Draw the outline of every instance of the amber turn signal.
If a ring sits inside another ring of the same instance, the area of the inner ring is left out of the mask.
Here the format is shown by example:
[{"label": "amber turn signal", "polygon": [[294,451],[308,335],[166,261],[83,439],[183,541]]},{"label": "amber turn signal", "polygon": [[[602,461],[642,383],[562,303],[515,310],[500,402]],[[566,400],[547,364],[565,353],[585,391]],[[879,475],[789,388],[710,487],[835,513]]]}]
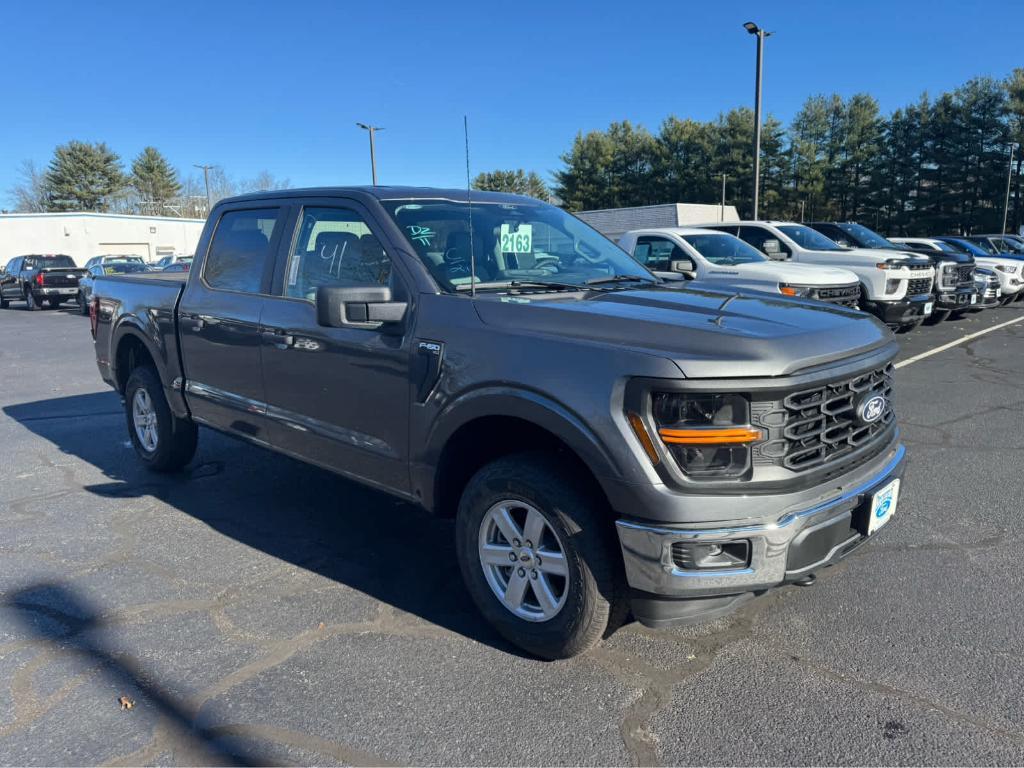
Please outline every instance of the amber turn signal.
[{"label": "amber turn signal", "polygon": [[665,443],[676,444],[708,445],[732,445],[749,443],[762,439],[762,434],[760,430],[743,427],[732,427],[728,428],[674,429],[663,428],[659,430],[660,436]]},{"label": "amber turn signal", "polygon": [[633,412],[628,412],[627,418],[637,438],[641,444],[652,463],[656,466],[660,461],[660,457],[651,437],[643,421],[639,415]]}]

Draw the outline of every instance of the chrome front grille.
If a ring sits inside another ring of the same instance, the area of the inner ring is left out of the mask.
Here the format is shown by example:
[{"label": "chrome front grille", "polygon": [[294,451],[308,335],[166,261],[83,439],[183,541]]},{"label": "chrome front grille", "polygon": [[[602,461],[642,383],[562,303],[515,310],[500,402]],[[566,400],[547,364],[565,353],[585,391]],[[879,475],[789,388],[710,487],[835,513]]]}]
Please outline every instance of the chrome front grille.
[{"label": "chrome front grille", "polygon": [[974,266],[970,265],[957,266],[957,285],[969,285],[973,284],[974,276]]},{"label": "chrome front grille", "polygon": [[[892,405],[893,379],[892,364],[852,378],[793,393],[783,399],[782,404],[786,417],[782,433],[786,443],[781,465],[793,471],[804,471],[835,461],[881,438],[896,419]],[[876,394],[886,397],[885,411],[877,421],[865,423],[858,417],[857,408],[863,400]]]}]

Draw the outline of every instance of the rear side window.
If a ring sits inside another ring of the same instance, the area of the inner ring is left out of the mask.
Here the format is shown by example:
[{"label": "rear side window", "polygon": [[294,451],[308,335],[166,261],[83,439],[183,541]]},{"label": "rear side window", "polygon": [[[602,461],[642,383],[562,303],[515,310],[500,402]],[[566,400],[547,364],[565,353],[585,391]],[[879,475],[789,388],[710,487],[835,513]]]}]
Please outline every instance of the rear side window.
[{"label": "rear side window", "polygon": [[261,293],[264,274],[271,251],[270,244],[280,216],[280,208],[268,208],[255,210],[230,211],[222,215],[213,237],[203,270],[204,281],[212,288],[247,293]]}]

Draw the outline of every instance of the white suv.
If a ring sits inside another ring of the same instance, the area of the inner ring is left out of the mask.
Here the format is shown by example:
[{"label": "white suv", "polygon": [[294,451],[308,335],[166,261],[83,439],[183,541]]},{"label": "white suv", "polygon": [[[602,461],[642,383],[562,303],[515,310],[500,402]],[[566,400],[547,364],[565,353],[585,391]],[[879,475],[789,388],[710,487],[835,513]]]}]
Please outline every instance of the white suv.
[{"label": "white suv", "polygon": [[772,260],[747,243],[729,234],[694,227],[643,228],[626,232],[619,241],[619,246],[647,268],[665,279],[691,279],[794,297],[810,298],[857,308],[860,293],[858,277],[848,270],[807,264],[788,264]]},{"label": "white suv", "polygon": [[736,235],[774,259],[842,268],[856,274],[861,286],[860,306],[895,330],[908,330],[917,326],[932,313],[934,306],[931,293],[935,271],[930,260],[905,254],[892,254],[877,250],[843,247],[811,228],[798,223],[774,221],[743,221],[735,223],[715,223],[700,226]]}]

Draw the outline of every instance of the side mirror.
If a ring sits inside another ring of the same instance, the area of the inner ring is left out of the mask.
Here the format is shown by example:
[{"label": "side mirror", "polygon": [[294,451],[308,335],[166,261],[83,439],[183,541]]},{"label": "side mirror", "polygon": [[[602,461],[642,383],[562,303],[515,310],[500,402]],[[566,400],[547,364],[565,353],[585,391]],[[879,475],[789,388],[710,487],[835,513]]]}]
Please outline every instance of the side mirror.
[{"label": "side mirror", "polygon": [[395,331],[400,329],[408,307],[407,303],[393,301],[391,289],[387,286],[373,285],[357,285],[355,286],[322,286],[317,289],[316,304],[318,325],[328,327],[370,329],[379,329],[383,331]]},{"label": "side mirror", "polygon": [[670,268],[672,272],[681,274],[692,278],[696,277],[696,266],[691,258],[683,256],[683,258],[672,260],[670,264]]},{"label": "side mirror", "polygon": [[761,244],[761,250],[765,252],[770,258],[777,259],[782,259],[782,244],[773,238],[770,238]]},{"label": "side mirror", "polygon": [[845,239],[840,239],[835,242],[840,246],[846,248],[850,248],[852,247],[849,241]]}]

